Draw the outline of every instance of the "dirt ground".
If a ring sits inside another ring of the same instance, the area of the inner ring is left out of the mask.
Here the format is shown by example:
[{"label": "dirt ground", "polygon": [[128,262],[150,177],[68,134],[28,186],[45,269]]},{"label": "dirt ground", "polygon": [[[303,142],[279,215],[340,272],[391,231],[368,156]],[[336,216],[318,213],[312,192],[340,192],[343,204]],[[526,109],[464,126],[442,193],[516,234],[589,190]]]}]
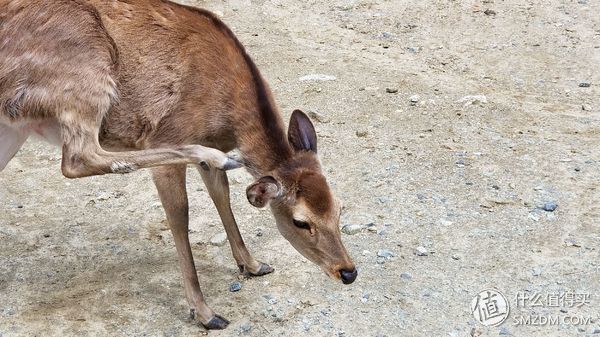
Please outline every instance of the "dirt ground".
[{"label": "dirt ground", "polygon": [[[355,0],[311,1],[272,0],[186,1],[217,12],[246,46],[271,85],[286,121],[294,107],[318,112],[319,149],[328,180],[345,206],[341,224],[373,225],[354,235],[342,236],[360,271],[357,281],[348,287],[333,281],[298,254],[276,230],[270,211],[253,209],[245,199],[245,188],[252,180],[242,169],[231,173],[233,208],[247,244],[257,258],[271,264],[277,271],[261,278],[241,279],[228,247],[208,244],[211,237],[224,231],[197,172],[189,170],[192,242],[203,291],[211,307],[233,322],[226,331],[210,332],[190,321],[171,235],[148,172],[70,180],[61,177],[59,150],[31,139],[0,176],[0,336],[300,336],[308,334],[315,336],[600,336],[600,3],[595,0],[485,0],[481,1]],[[510,306],[510,317],[499,327],[487,327],[475,320],[470,304],[480,291],[491,288],[505,295]],[[557,305],[532,302],[536,294],[545,299],[558,294],[564,300]],[[520,320],[529,317],[559,317],[557,324]],[[239,281],[243,288],[237,292],[229,292],[230,283]],[[567,303],[569,293],[582,301]],[[307,80],[305,75],[329,75]]]}]

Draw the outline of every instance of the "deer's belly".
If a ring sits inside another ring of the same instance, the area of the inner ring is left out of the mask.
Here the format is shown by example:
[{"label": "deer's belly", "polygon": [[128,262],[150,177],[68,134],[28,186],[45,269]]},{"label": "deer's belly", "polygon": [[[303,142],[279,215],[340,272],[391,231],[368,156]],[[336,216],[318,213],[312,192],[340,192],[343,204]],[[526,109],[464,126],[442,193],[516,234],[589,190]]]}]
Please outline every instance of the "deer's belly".
[{"label": "deer's belly", "polygon": [[62,139],[60,125],[54,120],[49,119],[45,120],[21,121],[14,122],[0,121],[4,126],[13,130],[23,135],[32,135],[44,140],[53,145],[62,146]]}]

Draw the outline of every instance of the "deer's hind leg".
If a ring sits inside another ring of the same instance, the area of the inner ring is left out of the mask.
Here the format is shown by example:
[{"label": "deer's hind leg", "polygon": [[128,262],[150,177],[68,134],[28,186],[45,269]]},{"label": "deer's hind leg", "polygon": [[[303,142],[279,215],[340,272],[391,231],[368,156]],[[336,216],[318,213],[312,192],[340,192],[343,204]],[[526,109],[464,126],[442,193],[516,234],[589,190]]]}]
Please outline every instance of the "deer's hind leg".
[{"label": "deer's hind leg", "polygon": [[198,169],[220,216],[228,238],[234,258],[241,272],[249,274],[253,276],[259,276],[274,272],[273,268],[267,264],[257,261],[250,253],[246,247],[231,209],[230,202],[230,191],[226,172],[211,168],[210,170]]},{"label": "deer's hind leg", "polygon": [[0,123],[0,170],[1,172],[18,151],[29,136],[28,132],[22,132],[18,130],[14,129]]}]

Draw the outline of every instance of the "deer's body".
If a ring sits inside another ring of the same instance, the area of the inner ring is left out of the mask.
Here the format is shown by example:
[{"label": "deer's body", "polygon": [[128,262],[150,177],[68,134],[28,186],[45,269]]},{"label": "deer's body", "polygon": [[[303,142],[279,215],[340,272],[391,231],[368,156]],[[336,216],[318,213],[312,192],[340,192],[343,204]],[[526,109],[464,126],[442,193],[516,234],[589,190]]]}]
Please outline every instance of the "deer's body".
[{"label": "deer's body", "polygon": [[[326,270],[329,275],[351,282],[357,274],[341,243],[337,229],[339,207],[320,172],[314,129],[303,113],[294,113],[287,136],[268,88],[254,64],[230,30],[209,12],[160,0],[115,1],[95,0],[0,0],[0,171],[7,164],[29,135],[36,134],[63,147],[62,171],[68,178],[110,173],[125,173],[139,168],[153,167],[153,176],[175,238],[188,302],[202,323],[211,328],[223,328],[227,323],[206,305],[200,291],[187,236],[187,198],[185,188],[186,164],[204,164],[200,171],[222,219],[236,260],[242,270],[254,275],[269,273],[272,268],[255,260],[245,248],[229,206],[229,191],[225,172],[220,170],[234,167],[235,163],[223,153],[238,147],[248,170],[259,180],[247,190],[249,201],[256,206],[271,205],[281,231],[295,247]],[[311,247],[326,244],[331,251]],[[315,235],[324,236],[316,243]]]},{"label": "deer's body", "polygon": [[[36,133],[37,123],[42,123],[52,130],[63,109],[89,110],[89,118],[103,121],[99,138],[102,148],[119,150],[154,148],[166,145],[199,144],[220,149],[226,152],[237,146],[236,135],[249,128],[253,134],[247,146],[254,149],[256,144],[270,144],[271,131],[262,127],[261,115],[254,113],[258,104],[254,78],[237,41],[230,31],[208,12],[163,1],[84,1],[62,0],[52,1],[0,1],[0,16],[6,28],[1,31],[0,96],[0,123],[18,128],[22,131]],[[284,129],[278,114],[271,114],[279,131]],[[279,133],[279,142],[285,141],[285,134]],[[266,148],[261,158],[270,156]],[[38,11],[26,10],[38,6]]]}]

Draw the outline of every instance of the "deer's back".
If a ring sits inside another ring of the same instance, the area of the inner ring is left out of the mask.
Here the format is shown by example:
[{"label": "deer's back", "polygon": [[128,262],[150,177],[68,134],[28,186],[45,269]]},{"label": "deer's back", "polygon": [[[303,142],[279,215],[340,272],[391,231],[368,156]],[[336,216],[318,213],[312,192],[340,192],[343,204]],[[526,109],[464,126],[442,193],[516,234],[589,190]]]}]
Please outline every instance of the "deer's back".
[{"label": "deer's back", "polygon": [[237,44],[223,24],[207,12],[159,0],[115,1],[91,0],[56,0],[50,1],[12,0],[0,2],[0,112],[7,118],[39,118],[51,116],[66,106],[87,114],[97,114],[103,120],[100,138],[103,145],[116,148],[139,148],[191,143],[205,144],[228,150],[235,145],[231,126],[232,114],[253,109],[248,102],[255,102],[250,97],[255,94],[251,75]]},{"label": "deer's back", "polygon": [[62,0],[49,1],[31,0],[0,1],[0,123],[11,124],[18,124],[37,119],[52,119],[61,111],[78,111],[83,114],[103,114],[108,110],[116,93],[116,85],[112,79],[117,63],[117,50],[104,30],[96,12],[86,4]]},{"label": "deer's back", "polygon": [[227,150],[234,146],[230,115],[242,109],[249,96],[254,95],[251,77],[239,48],[220,22],[209,13],[198,9],[179,5],[166,1],[152,1],[110,2],[95,0],[91,2],[99,11],[106,28],[118,47],[120,64],[118,75],[120,102],[111,112],[106,121],[103,134],[105,139],[125,139],[130,133],[122,128],[132,125],[139,134],[129,140],[131,146],[142,147],[170,144],[199,143]]}]

